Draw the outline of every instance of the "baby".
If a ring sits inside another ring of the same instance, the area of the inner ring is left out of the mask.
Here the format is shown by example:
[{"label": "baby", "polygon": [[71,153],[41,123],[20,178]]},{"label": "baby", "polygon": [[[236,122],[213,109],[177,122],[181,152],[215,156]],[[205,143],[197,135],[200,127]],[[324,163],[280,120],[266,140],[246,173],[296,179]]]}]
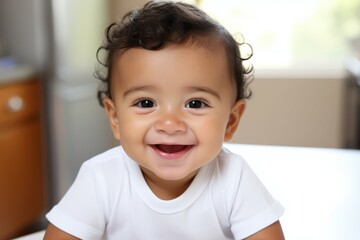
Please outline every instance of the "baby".
[{"label": "baby", "polygon": [[110,25],[106,31],[106,41],[99,51],[106,50],[105,73],[98,71],[97,75],[104,83],[98,94],[101,105],[105,108],[114,137],[122,144],[84,162],[74,183],[62,200],[46,215],[50,222],[44,239],[151,239],[169,239],[173,240],[196,239],[249,239],[284,240],[279,220],[284,209],[267,191],[243,159],[225,149],[222,144],[233,137],[244,111],[248,94],[246,88],[246,75],[251,69],[245,68],[239,50],[239,45],[224,28],[199,9],[189,4],[170,2],[149,2],[142,9],[129,12],[120,23]]}]

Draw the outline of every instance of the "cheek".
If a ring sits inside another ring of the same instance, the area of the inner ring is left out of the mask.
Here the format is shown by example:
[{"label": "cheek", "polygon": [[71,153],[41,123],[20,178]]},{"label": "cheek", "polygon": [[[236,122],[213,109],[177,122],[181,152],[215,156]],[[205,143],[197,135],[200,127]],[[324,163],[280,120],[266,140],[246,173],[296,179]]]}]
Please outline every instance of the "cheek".
[{"label": "cheek", "polygon": [[136,141],[136,139],[143,138],[146,133],[146,132],[149,127],[150,124],[151,126],[150,120],[143,116],[140,116],[136,114],[128,112],[124,112],[119,118],[119,127],[122,140],[126,139],[126,141]]},{"label": "cheek", "polygon": [[211,160],[215,158],[218,154],[224,142],[224,138],[226,126],[224,118],[218,117],[214,118],[213,118],[202,121],[195,126],[193,125],[194,132],[200,144],[199,146],[201,150],[198,153],[198,159],[203,159],[199,161]]},{"label": "cheek", "polygon": [[215,140],[216,139],[220,139],[222,142],[225,133],[227,122],[227,118],[224,118],[224,113],[218,113],[212,117],[204,119],[203,120],[196,123],[196,125],[193,125],[193,129],[197,132],[197,134],[202,136],[203,139],[208,141],[211,142]]}]

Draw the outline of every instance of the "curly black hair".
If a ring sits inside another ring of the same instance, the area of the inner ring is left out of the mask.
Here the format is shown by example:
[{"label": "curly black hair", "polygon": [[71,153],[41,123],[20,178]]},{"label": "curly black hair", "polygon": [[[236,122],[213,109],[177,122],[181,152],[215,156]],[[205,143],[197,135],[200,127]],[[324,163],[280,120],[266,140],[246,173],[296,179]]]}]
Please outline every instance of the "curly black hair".
[{"label": "curly black hair", "polygon": [[[201,45],[204,38],[208,38],[208,42],[212,41],[214,36],[220,38],[221,42],[225,48],[231,74],[231,77],[236,81],[237,93],[236,100],[249,98],[252,94],[250,90],[247,90],[247,86],[253,77],[253,68],[251,64],[247,67],[244,66],[244,61],[249,59],[252,55],[252,50],[251,46],[243,41],[239,43],[234,38],[226,29],[201,10],[194,6],[186,3],[165,1],[150,1],[144,5],[141,9],[130,11],[124,16],[120,22],[111,24],[106,28],[105,35],[105,40],[103,44],[97,51],[97,60],[102,66],[95,71],[95,77],[102,81],[97,94],[100,105],[103,106],[103,99],[107,97],[111,99],[111,79],[112,69],[119,54],[127,49],[134,48],[141,48],[149,50],[159,50],[169,43],[176,44],[182,44],[190,41]],[[250,47],[250,52],[247,57],[242,57],[239,48],[242,44]],[[104,61],[100,60],[102,51],[105,51]]]}]

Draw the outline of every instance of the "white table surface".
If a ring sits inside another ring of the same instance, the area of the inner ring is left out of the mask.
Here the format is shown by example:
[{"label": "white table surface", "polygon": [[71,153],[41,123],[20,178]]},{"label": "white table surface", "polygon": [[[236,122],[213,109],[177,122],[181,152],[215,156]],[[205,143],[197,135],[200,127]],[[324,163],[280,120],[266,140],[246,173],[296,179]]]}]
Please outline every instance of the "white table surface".
[{"label": "white table surface", "polygon": [[280,220],[287,240],[360,240],[360,150],[322,149],[314,148],[237,145],[228,144],[228,149],[242,155],[275,198],[279,200],[285,208],[285,213]]},{"label": "white table surface", "polygon": [[[226,144],[228,149],[243,156],[274,197],[278,199],[285,208],[285,212],[280,220],[287,240],[360,240],[360,150],[327,149],[311,148],[266,146]],[[44,232],[39,232],[18,240],[37,240],[42,239]]]}]

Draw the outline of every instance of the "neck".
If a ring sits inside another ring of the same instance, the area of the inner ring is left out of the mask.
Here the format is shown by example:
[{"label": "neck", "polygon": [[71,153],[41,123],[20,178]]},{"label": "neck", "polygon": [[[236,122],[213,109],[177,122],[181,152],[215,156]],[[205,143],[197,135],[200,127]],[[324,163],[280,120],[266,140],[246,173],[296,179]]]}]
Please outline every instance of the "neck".
[{"label": "neck", "polygon": [[186,178],[178,180],[165,180],[160,178],[150,171],[144,168],[141,168],[144,178],[149,187],[152,191],[159,199],[164,200],[171,200],[176,198],[183,194],[190,185],[195,177],[197,172],[195,172],[186,177]]}]

